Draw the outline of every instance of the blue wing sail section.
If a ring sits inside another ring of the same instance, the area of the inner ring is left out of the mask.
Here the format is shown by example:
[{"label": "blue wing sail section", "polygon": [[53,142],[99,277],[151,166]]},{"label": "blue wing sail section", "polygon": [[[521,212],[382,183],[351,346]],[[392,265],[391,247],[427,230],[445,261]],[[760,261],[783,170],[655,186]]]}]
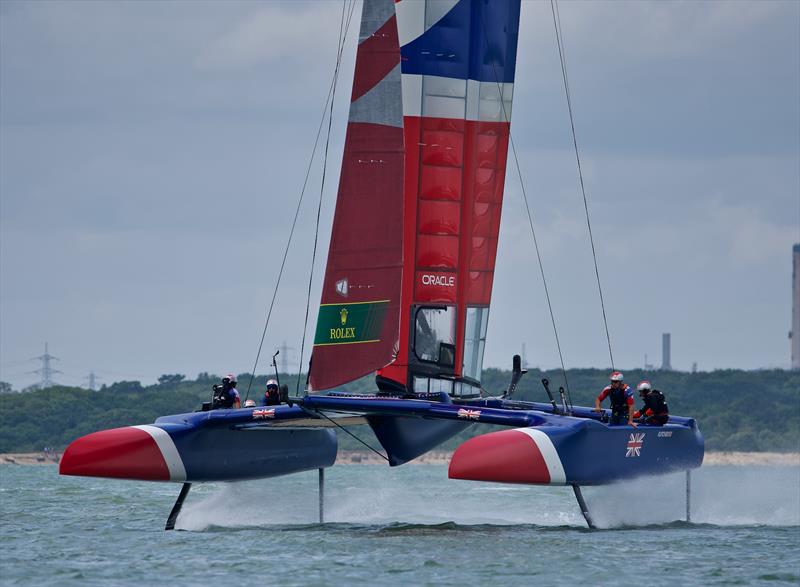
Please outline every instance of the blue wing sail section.
[{"label": "blue wing sail section", "polygon": [[418,37],[401,48],[401,68],[403,74],[428,75],[497,83],[510,83],[514,81],[520,9],[520,0],[494,0],[490,3],[470,0],[460,0],[451,10]]}]

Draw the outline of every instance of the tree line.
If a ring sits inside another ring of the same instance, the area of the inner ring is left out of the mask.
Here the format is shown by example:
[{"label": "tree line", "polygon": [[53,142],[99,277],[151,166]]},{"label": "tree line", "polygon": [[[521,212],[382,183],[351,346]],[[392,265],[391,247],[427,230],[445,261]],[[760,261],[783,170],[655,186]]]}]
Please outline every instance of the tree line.
[{"label": "tree line", "polygon": [[[633,386],[645,378],[665,393],[672,414],[696,418],[706,441],[706,450],[800,452],[800,372],[777,370],[751,371],[731,370],[691,373],[672,371],[625,371],[626,381]],[[203,402],[210,400],[212,385],[219,382],[219,377],[202,372],[195,380],[188,380],[181,374],[164,374],[155,385],[144,386],[138,381],[119,381],[94,392],[82,388],[58,386],[30,392],[0,394],[0,452],[28,452],[42,450],[45,446],[61,449],[78,437],[99,430],[129,425],[151,423],[159,416],[198,410]],[[599,392],[607,383],[608,371],[596,369],[569,369],[565,374],[558,370],[545,371],[531,369],[518,385],[514,398],[520,400],[547,401],[540,379],[548,378],[555,393],[561,385],[568,390],[574,405],[590,406]],[[500,395],[510,382],[511,372],[497,369],[486,369],[483,375],[483,387],[492,395]],[[238,388],[243,402],[246,395],[259,401],[269,376],[263,375],[250,379],[249,374],[240,375]],[[357,393],[372,393],[376,389],[371,375],[344,386],[341,390]],[[299,386],[297,375],[280,374],[281,383],[289,385],[290,393],[301,392],[306,381],[302,375]],[[469,436],[486,432],[485,426],[473,426],[441,448],[453,448]],[[340,447],[348,449],[365,448],[347,435],[340,435]],[[357,435],[374,446],[379,445],[367,426],[357,430]]]}]

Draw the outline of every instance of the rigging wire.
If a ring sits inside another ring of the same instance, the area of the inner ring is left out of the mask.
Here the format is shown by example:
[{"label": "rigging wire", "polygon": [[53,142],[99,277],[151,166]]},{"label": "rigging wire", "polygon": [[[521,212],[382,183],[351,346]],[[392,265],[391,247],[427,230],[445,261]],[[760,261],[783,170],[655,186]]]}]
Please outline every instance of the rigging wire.
[{"label": "rigging wire", "polygon": [[[282,278],[302,204],[310,176],[328,110],[328,105],[332,101],[338,74],[338,60],[337,66],[330,84],[326,100],[323,109],[316,136],[296,207],[294,215],[275,286],[269,306],[257,353],[249,379],[245,401],[248,399],[261,353]],[[340,31],[340,45],[341,43],[341,29]]]},{"label": "rigging wire", "polygon": [[[530,207],[513,136],[510,126],[510,120],[503,97],[503,86],[500,82],[495,63],[491,61],[500,98],[500,102],[505,122],[509,124],[509,139],[520,186],[532,236],[536,255],[548,308],[561,367],[570,408],[573,407],[568,379],[556,321],[544,269],[533,218],[533,214]],[[489,42],[486,32],[486,24],[481,13],[484,35],[488,48]]]},{"label": "rigging wire", "polygon": [[604,300],[598,266],[596,251],[591,224],[587,198],[576,136],[571,95],[567,72],[564,40],[564,36],[561,27],[560,15],[557,4],[557,0],[550,0],[551,9],[558,48],[565,94],[569,114],[571,131],[585,213],[586,220],[592,253],[596,278],[609,354],[612,370],[614,370],[614,361]]},{"label": "rigging wire", "polygon": [[573,407],[567,373],[566,369],[555,317],[544,269],[533,220],[533,215],[529,203],[523,181],[517,153],[513,138],[509,128],[509,141],[512,147],[512,152],[517,170],[530,227],[545,294],[552,325],[566,390],[571,410]]},{"label": "rigging wire", "polygon": [[[316,411],[315,409],[314,413],[320,415],[328,420],[337,427],[349,435],[357,441],[376,454],[388,462],[389,462],[389,458],[376,449],[368,443],[362,439],[351,432],[321,411]],[[306,408],[302,408],[307,411],[312,411]]]},{"label": "rigging wire", "polygon": [[[329,107],[327,133],[324,152],[322,174],[316,218],[314,242],[309,277],[306,308],[297,380],[295,393],[299,395],[299,389],[303,364],[304,350],[306,339],[311,293],[318,242],[320,221],[326,175],[329,148],[336,88],[346,36],[351,20],[356,0],[350,0],[350,8],[347,12],[347,0],[343,0],[340,24],[338,49],[334,77],[333,89]],[[348,14],[345,22],[345,13]]]}]

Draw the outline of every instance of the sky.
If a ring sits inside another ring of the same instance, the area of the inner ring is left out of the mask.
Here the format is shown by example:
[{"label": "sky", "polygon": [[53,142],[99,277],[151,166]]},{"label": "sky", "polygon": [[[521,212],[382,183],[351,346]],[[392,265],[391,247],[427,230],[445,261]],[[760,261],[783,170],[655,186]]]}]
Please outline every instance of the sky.
[{"label": "sky", "polygon": [[[20,388],[38,381],[36,357],[48,341],[61,384],[84,385],[91,371],[104,383],[125,379],[152,382],[162,373],[250,372],[334,67],[341,2],[317,2],[20,2],[1,0],[0,5],[0,379]],[[559,3],[576,125],[615,363],[621,369],[661,363],[661,333],[672,333],[672,364],[676,369],[788,368],[791,319],[791,246],[800,240],[800,2],[612,2],[575,0]],[[566,367],[610,367],[570,132],[549,3],[525,1],[522,8],[512,124],[524,185],[531,205]],[[560,364],[515,167],[509,162],[485,366],[507,367],[524,344],[528,364],[549,369]],[[322,164],[316,162],[265,344],[266,356],[286,341],[291,369],[298,368]],[[349,31],[335,109],[308,331],[312,334],[337,184],[352,75],[356,26]],[[269,360],[262,357],[257,372],[267,373]]]}]

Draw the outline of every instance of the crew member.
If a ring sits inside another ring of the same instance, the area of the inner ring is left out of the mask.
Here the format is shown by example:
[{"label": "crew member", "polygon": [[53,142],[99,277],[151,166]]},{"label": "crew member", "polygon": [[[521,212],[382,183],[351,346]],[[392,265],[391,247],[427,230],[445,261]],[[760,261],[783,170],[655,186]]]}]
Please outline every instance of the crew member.
[{"label": "crew member", "polygon": [[222,378],[222,385],[214,385],[214,393],[212,403],[212,409],[228,409],[240,407],[240,397],[236,388],[237,382],[236,376],[231,373]]},{"label": "crew member", "polygon": [[669,416],[668,405],[662,392],[652,388],[650,382],[646,381],[642,381],[637,385],[637,389],[641,398],[644,402],[642,409],[634,413],[634,418],[642,418],[643,423],[650,425],[661,426],[667,423]]},{"label": "crew member", "polygon": [[276,380],[271,379],[266,382],[266,390],[264,394],[263,403],[266,406],[277,405],[281,403],[280,398],[279,386]]},{"label": "crew member", "polygon": [[612,414],[610,424],[615,425],[628,424],[635,427],[636,425],[633,421],[634,405],[633,391],[630,386],[624,383],[624,375],[620,372],[616,371],[610,374],[610,385],[605,387],[595,400],[595,405],[594,410],[598,412],[602,412],[601,403],[606,397],[610,397]]}]

